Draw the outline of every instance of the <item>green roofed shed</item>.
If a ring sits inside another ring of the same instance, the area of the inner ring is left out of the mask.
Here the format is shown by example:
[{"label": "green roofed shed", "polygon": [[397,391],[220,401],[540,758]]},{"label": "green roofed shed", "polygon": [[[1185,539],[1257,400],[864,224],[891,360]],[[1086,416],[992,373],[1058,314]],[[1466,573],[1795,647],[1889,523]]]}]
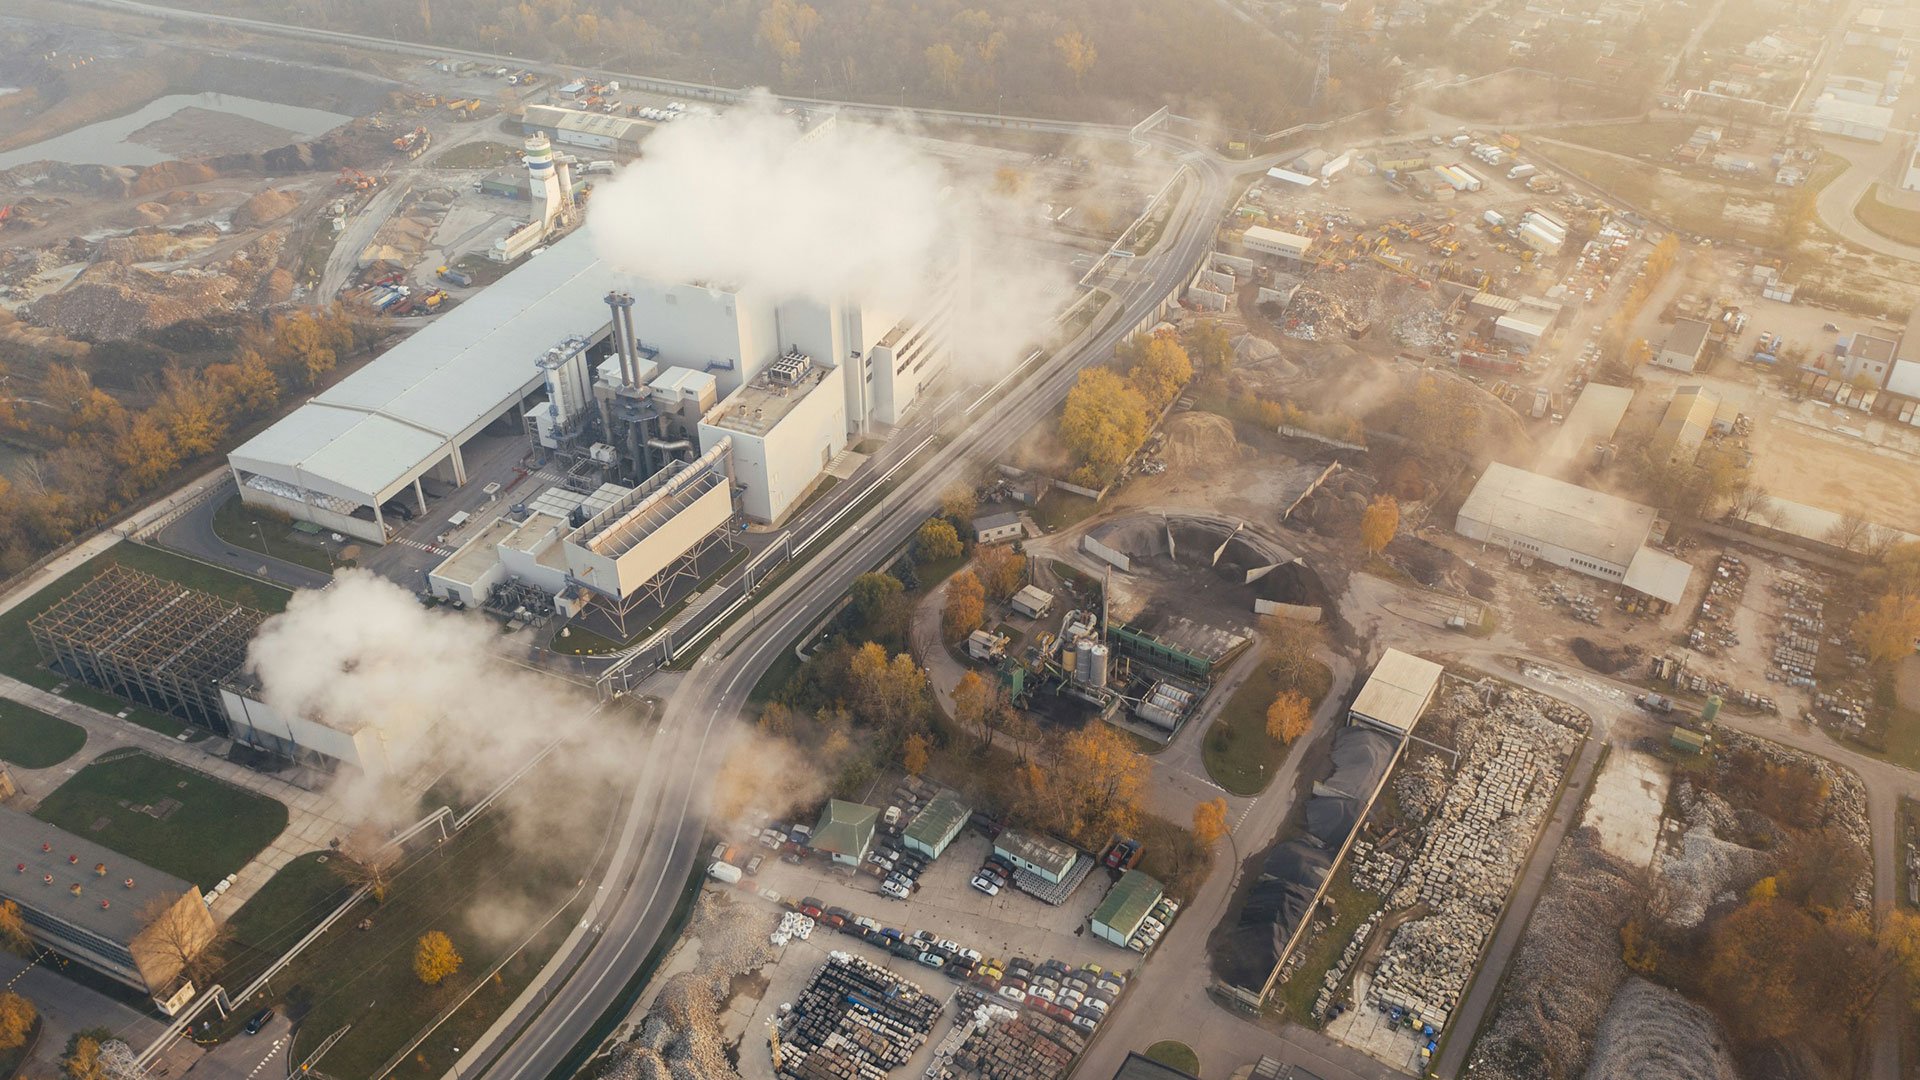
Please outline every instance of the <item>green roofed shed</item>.
[{"label": "green roofed shed", "polygon": [[1090,923],[1094,935],[1113,944],[1125,947],[1163,894],[1163,886],[1157,880],[1138,870],[1129,870],[1110,890],[1105,898],[1091,916]]},{"label": "green roofed shed", "polygon": [[938,858],[963,829],[970,817],[971,808],[952,791],[943,789],[915,815],[903,833],[903,842],[906,849],[931,858]]},{"label": "green roofed shed", "polygon": [[872,807],[835,799],[830,801],[818,821],[810,842],[814,850],[830,854],[835,862],[858,866],[873,842],[879,811]]}]

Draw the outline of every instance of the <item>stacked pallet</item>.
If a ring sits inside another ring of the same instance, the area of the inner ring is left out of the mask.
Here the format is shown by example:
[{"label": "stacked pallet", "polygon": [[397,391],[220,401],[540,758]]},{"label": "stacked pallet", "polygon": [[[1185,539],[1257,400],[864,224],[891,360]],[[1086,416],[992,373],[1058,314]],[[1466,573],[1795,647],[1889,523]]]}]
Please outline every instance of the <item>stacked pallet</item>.
[{"label": "stacked pallet", "polygon": [[860,958],[836,950],[802,992],[789,1015],[781,1021],[779,1076],[788,1080],[883,1080],[889,1071],[905,1065],[926,1041],[942,1005],[914,984]]},{"label": "stacked pallet", "polygon": [[1085,1048],[1085,1038],[1071,1026],[1031,1012],[1008,1018],[1001,1013],[975,1026],[972,1033],[952,1056],[954,1073],[982,1077],[986,1080],[1061,1080],[1071,1069],[1074,1061]]}]

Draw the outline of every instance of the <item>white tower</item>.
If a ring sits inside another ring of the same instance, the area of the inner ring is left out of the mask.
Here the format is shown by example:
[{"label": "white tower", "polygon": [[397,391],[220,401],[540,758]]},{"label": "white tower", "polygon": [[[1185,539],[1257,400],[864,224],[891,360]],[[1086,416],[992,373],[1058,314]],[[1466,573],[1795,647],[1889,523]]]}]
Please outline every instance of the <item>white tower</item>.
[{"label": "white tower", "polygon": [[535,204],[535,220],[539,222],[544,234],[551,232],[557,219],[565,213],[565,200],[555,168],[552,148],[547,136],[537,132],[528,136],[525,141],[525,161],[529,175],[530,197]]}]

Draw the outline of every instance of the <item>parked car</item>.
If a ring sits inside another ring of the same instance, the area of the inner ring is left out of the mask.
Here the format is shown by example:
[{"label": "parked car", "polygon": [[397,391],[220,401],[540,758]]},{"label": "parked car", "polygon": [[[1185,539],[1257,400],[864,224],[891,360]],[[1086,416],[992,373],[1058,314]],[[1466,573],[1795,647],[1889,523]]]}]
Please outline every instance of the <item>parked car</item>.
[{"label": "parked car", "polygon": [[927,930],[922,929],[913,931],[908,935],[909,939],[929,945],[931,945],[937,940],[934,934]]},{"label": "parked car", "polygon": [[1017,1004],[1025,1002],[1027,996],[1023,990],[1011,985],[1002,985],[997,992],[1002,997]]},{"label": "parked car", "polygon": [[922,952],[917,956],[918,963],[937,970],[945,967],[946,960],[935,952]]},{"label": "parked car", "polygon": [[248,1019],[244,1028],[246,1035],[256,1035],[269,1023],[274,1019],[276,1014],[274,1008],[267,1008],[261,1010]]},{"label": "parked car", "polygon": [[978,966],[984,957],[978,950],[970,948],[961,948],[956,951],[956,957],[965,960],[969,965]]},{"label": "parked car", "polygon": [[900,941],[889,946],[889,951],[895,956],[907,959],[917,959],[920,954],[919,950],[912,942]]},{"label": "parked car", "polygon": [[971,883],[974,888],[989,896],[997,895],[1000,890],[1000,885],[989,877],[983,874],[974,876]]},{"label": "parked car", "polygon": [[800,913],[810,918],[819,919],[824,910],[823,902],[815,897],[805,897],[801,900]]},{"label": "parked car", "polygon": [[910,895],[910,889],[904,884],[890,879],[881,883],[879,890],[881,894],[892,899],[903,900],[908,899]]},{"label": "parked car", "polygon": [[1104,1015],[1110,1007],[1109,1003],[1094,994],[1089,994],[1080,1002],[1079,1009],[1083,1015],[1091,1011]]},{"label": "parked car", "polygon": [[852,916],[852,912],[840,907],[835,906],[825,908],[819,920],[835,928],[843,927]]},{"label": "parked car", "polygon": [[903,940],[904,936],[902,931],[896,928],[890,927],[885,927],[880,930],[880,936],[891,941],[898,941]]},{"label": "parked car", "polygon": [[858,926],[862,929],[874,932],[878,932],[881,928],[879,923],[875,920],[866,916],[855,916],[852,921],[854,925]]},{"label": "parked car", "polygon": [[747,862],[745,869],[745,873],[749,876],[755,875],[763,863],[765,855],[755,854]]},{"label": "parked car", "polygon": [[1096,1022],[1086,1017],[1076,1015],[1071,1022],[1072,1025],[1089,1034],[1093,1033],[1097,1029],[1098,1025]]}]

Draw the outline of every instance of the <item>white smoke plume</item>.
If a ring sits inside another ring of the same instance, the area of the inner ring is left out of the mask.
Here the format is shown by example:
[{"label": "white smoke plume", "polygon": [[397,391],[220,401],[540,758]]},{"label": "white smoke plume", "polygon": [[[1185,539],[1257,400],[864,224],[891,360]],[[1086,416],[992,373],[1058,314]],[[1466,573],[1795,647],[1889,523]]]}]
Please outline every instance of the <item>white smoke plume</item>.
[{"label": "white smoke plume", "polygon": [[598,187],[589,218],[599,253],[611,266],[660,283],[715,282],[770,294],[776,299],[858,300],[883,310],[907,313],[925,310],[937,300],[934,283],[959,252],[969,252],[972,266],[951,334],[963,370],[982,375],[1011,365],[1022,346],[1038,341],[1070,292],[1065,273],[1012,248],[991,226],[1031,213],[1032,199],[1017,202],[993,191],[991,184],[949,172],[909,129],[840,117],[819,137],[807,137],[798,119],[763,92],[715,117],[689,117],[649,135],[643,157]]},{"label": "white smoke plume", "polygon": [[282,715],[309,717],[346,732],[372,727],[390,763],[390,784],[356,775],[335,792],[350,812],[388,826],[411,816],[413,805],[397,798],[394,788],[442,774],[462,795],[482,795],[554,740],[600,747],[604,754],[570,754],[584,767],[621,758],[622,726],[595,713],[595,703],[565,684],[503,663],[491,655],[500,635],[490,621],[424,609],[409,592],[362,569],[339,573],[332,588],[296,592],[285,613],[265,622],[249,650],[249,668],[262,683],[264,702]]}]

